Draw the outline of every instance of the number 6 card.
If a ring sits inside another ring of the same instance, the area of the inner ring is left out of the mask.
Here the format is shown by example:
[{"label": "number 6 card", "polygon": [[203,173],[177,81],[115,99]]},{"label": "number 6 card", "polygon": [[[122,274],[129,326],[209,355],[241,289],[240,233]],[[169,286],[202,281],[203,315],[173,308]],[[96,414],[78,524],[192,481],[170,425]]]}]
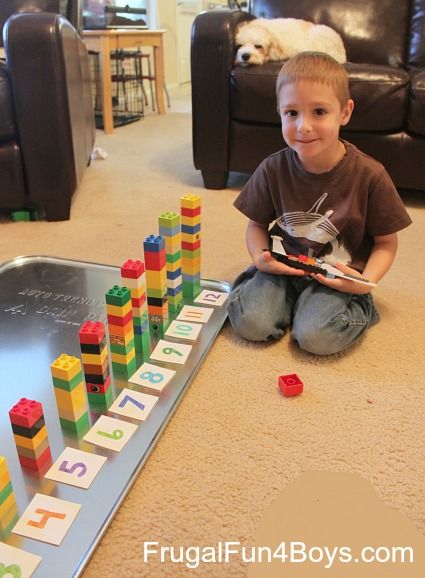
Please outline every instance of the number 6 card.
[{"label": "number 6 card", "polygon": [[46,478],[85,489],[89,488],[95,477],[107,460],[106,457],[90,453],[73,448],[67,447],[48,471],[45,476]]},{"label": "number 6 card", "polygon": [[109,416],[101,415],[100,417],[83,439],[86,441],[96,445],[110,449],[114,451],[120,452],[137,429],[138,426],[122,420],[118,420]]}]

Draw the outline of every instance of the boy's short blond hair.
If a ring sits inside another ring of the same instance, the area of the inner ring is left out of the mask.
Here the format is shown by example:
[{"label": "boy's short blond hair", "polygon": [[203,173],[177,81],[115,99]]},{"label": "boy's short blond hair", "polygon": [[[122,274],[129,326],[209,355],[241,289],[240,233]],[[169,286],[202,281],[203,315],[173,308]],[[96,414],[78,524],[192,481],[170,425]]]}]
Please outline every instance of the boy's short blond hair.
[{"label": "boy's short blond hair", "polygon": [[280,91],[286,84],[304,81],[322,84],[329,86],[333,89],[342,107],[345,106],[350,98],[348,76],[345,68],[332,57],[324,53],[316,52],[303,52],[296,55],[284,63],[279,73],[276,84],[276,89],[277,101],[279,102]]}]

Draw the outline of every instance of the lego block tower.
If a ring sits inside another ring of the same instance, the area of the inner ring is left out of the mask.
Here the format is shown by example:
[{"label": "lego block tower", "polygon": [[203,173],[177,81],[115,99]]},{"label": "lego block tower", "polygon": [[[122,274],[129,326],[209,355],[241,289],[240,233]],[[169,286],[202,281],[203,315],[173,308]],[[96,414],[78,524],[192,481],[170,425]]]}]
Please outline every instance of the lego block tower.
[{"label": "lego block tower", "polygon": [[168,304],[169,312],[174,313],[178,312],[181,308],[183,304],[182,283],[181,254],[181,231],[180,216],[173,212],[167,212],[159,216],[159,233],[164,238],[166,255],[167,286]]},{"label": "lego block tower", "polygon": [[109,336],[110,340],[111,358],[113,370],[130,376],[135,372],[137,363],[136,360],[134,336],[132,311],[131,296],[130,290],[126,287],[120,287],[116,285],[107,292],[105,297],[106,303]]},{"label": "lego block tower", "polygon": [[80,348],[82,354],[84,377],[86,384],[87,397],[90,404],[94,404],[106,408],[112,403],[112,394],[108,352],[106,338],[105,325],[101,322],[85,321],[80,328],[79,333]]},{"label": "lego block tower", "polygon": [[82,435],[86,432],[90,425],[88,411],[88,406],[85,391],[81,362],[79,358],[65,354],[61,354],[58,358],[53,361],[51,365],[51,372],[59,418],[60,423],[62,428],[76,433],[78,437]]},{"label": "lego block tower", "polygon": [[165,243],[162,236],[149,235],[143,243],[146,274],[147,288],[147,299],[150,331],[151,335],[156,338],[162,336],[169,323],[169,316],[167,290],[167,275],[166,264]]},{"label": "lego block tower", "polygon": [[146,276],[144,263],[140,260],[127,260],[121,267],[121,276],[123,284],[130,289],[132,310],[134,336],[136,352],[142,353],[143,359],[147,359],[150,354],[150,339],[146,287]]},{"label": "lego block tower", "polygon": [[201,268],[201,199],[199,195],[187,194],[181,198],[181,209],[182,253],[182,261],[183,297],[193,300],[200,292],[201,288],[201,278],[200,274]]},{"label": "lego block tower", "polygon": [[0,456],[0,536],[7,536],[19,517],[17,505],[12,486],[6,460],[4,457]]},{"label": "lego block tower", "polygon": [[30,400],[22,397],[9,411],[9,415],[11,423],[19,460],[22,467],[38,471],[42,469],[44,465],[51,461],[51,456],[48,437],[43,412],[42,404],[34,400]]}]

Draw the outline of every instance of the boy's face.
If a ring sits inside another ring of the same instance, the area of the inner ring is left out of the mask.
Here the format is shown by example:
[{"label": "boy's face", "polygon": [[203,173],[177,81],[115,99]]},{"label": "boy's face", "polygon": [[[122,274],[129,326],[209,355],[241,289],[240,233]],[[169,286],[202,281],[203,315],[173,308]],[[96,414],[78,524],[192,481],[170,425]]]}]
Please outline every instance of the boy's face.
[{"label": "boy's face", "polygon": [[344,147],[339,138],[339,127],[348,123],[353,109],[353,101],[350,100],[342,107],[332,87],[319,83],[312,83],[305,80],[284,85],[279,93],[279,107],[282,125],[282,133],[286,142],[298,155],[305,169],[310,172],[326,172],[332,169],[341,159],[344,154]]}]

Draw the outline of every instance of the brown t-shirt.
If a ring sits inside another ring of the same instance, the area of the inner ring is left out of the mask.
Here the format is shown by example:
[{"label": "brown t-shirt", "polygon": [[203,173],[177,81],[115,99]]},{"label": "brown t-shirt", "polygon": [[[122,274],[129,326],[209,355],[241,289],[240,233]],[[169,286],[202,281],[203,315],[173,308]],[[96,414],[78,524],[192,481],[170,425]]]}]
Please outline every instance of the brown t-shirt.
[{"label": "brown t-shirt", "polygon": [[317,174],[307,172],[303,167],[296,153],[288,147],[269,156],[260,164],[243,189],[233,205],[249,218],[261,224],[268,225],[275,222],[271,232],[282,237],[287,254],[311,254],[331,263],[344,262],[360,271],[364,269],[373,245],[373,237],[395,233],[410,224],[411,220],[395,187],[384,167],[377,161],[363,153],[350,143],[343,141],[347,151],[341,161],[329,172]]}]

